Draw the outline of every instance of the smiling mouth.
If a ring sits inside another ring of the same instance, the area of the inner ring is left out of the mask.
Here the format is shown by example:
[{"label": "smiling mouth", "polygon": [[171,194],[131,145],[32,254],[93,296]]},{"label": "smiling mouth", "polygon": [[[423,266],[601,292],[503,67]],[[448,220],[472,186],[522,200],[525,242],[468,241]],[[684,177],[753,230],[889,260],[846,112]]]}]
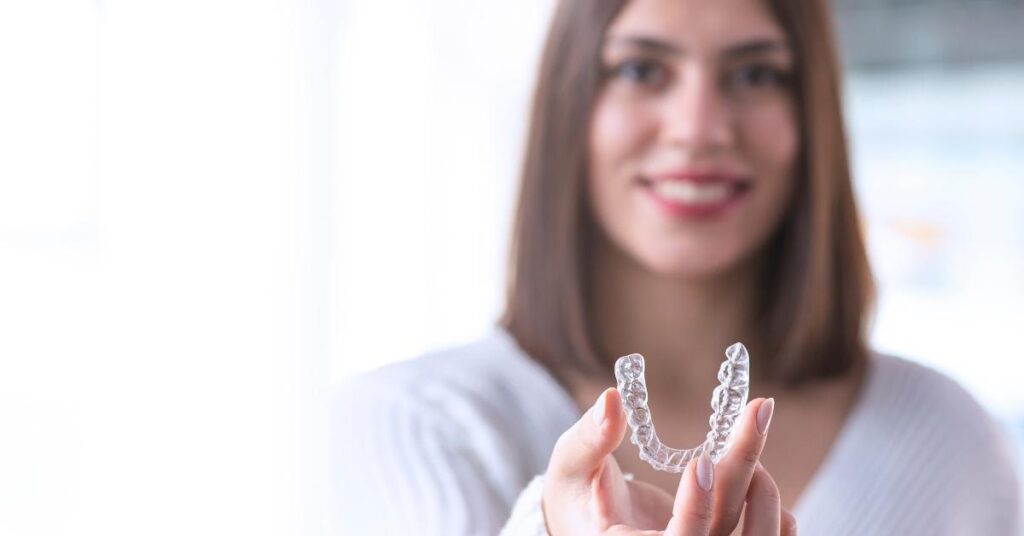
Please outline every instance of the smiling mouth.
[{"label": "smiling mouth", "polygon": [[701,184],[690,181],[663,180],[650,184],[653,193],[669,201],[694,205],[709,205],[722,202],[745,187],[744,183],[737,183],[717,182]]},{"label": "smiling mouth", "polygon": [[735,180],[652,180],[643,178],[638,182],[658,205],[673,215],[687,217],[706,217],[720,214],[743,198],[751,188],[749,181]]}]

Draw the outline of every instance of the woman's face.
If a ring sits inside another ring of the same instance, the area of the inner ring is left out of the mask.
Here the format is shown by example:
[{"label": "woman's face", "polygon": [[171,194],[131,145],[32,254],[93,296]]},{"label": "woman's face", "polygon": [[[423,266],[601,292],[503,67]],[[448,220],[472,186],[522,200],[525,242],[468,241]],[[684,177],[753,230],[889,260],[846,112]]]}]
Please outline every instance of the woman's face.
[{"label": "woman's face", "polygon": [[800,141],[789,81],[795,65],[785,34],[761,0],[631,0],[607,29],[601,55],[606,77],[593,110],[589,135],[588,201],[601,229],[612,244],[651,272],[678,277],[700,278],[725,272],[756,253],[778,225],[790,199],[796,158]]}]

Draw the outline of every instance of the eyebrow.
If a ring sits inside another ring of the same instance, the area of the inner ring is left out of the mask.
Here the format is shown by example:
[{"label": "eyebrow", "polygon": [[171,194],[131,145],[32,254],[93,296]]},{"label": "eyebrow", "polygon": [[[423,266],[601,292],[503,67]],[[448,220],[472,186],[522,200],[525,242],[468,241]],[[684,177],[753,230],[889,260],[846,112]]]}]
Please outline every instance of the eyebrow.
[{"label": "eyebrow", "polygon": [[[674,56],[680,56],[685,54],[684,50],[667,41],[647,36],[611,36],[606,41],[606,45],[619,45],[632,46],[648,50],[657,53]],[[785,40],[766,38],[761,38],[739,43],[728,48],[722,53],[723,57],[729,58],[751,54],[777,51],[782,52],[790,52],[790,47]]]}]

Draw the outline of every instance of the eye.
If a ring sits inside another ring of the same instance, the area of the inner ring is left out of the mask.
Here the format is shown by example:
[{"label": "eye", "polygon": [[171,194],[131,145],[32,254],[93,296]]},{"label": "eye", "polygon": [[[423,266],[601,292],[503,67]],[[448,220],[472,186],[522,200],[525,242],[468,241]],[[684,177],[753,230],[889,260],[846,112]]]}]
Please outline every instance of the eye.
[{"label": "eye", "polygon": [[628,60],[621,63],[613,69],[613,75],[639,84],[655,86],[664,82],[667,76],[664,69],[656,63],[648,60]]},{"label": "eye", "polygon": [[788,85],[789,81],[789,77],[788,73],[776,68],[763,64],[754,64],[739,68],[730,73],[729,80],[729,85],[738,88],[765,88],[782,87]]}]

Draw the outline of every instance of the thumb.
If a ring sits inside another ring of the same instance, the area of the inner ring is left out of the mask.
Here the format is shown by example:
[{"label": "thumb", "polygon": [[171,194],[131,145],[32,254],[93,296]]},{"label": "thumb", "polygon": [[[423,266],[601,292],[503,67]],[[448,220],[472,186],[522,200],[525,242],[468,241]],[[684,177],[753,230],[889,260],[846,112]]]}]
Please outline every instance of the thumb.
[{"label": "thumb", "polygon": [[547,474],[552,477],[589,483],[602,470],[605,457],[613,452],[622,441],[625,433],[625,417],[621,405],[621,398],[616,388],[608,388],[600,396],[594,405],[569,429],[559,438],[553,450]]}]

